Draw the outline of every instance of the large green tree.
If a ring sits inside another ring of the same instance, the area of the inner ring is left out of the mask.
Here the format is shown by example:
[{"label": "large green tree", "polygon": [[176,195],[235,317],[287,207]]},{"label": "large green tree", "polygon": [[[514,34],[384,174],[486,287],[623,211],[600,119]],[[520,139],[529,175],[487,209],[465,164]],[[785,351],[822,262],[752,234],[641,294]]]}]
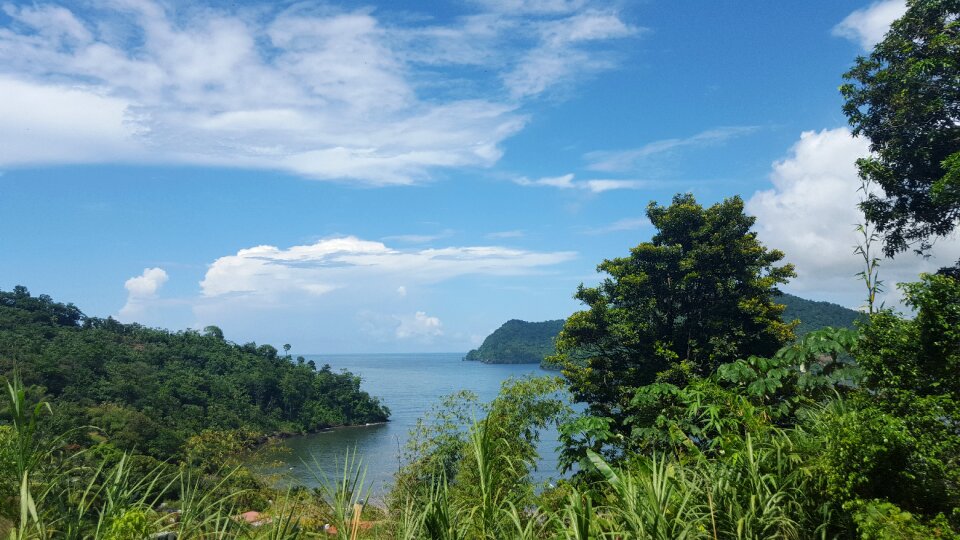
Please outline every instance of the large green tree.
[{"label": "large green tree", "polygon": [[737,196],[704,209],[691,194],[676,195],[669,207],[651,203],[646,212],[657,232],[652,239],[631,249],[630,256],[606,260],[597,269],[609,276],[596,287],[580,286],[575,296],[588,307],[570,316],[558,339],[558,360],[567,366],[564,371],[576,400],[589,404],[589,414],[613,419],[613,431],[624,431],[634,389],[660,381],[672,381],[708,375],[720,365],[748,355],[770,356],[793,337],[791,326],[780,319],[784,307],[776,303],[777,287],[794,275],[792,264],[778,265],[784,256],[781,251],[767,249],[751,230],[755,219],[745,214],[743,201]]},{"label": "large green tree", "polygon": [[869,138],[872,155],[857,161],[861,178],[883,190],[869,195],[861,205],[866,217],[884,236],[884,249],[888,257],[911,248],[925,252],[934,240],[951,232],[960,220],[960,0],[908,0],[908,10],[902,18],[892,24],[890,31],[869,56],[858,58],[854,67],[845,74],[841,91],[846,101],[844,109],[855,134]]}]

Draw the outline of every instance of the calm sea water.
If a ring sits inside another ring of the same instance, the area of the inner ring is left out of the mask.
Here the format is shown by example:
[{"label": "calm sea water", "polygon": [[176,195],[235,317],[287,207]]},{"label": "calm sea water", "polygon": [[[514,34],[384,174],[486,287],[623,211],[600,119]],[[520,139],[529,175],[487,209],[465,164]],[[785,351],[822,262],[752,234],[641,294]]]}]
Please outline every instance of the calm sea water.
[{"label": "calm sea water", "polygon": [[[267,467],[268,471],[281,473],[288,481],[313,487],[318,483],[304,462],[319,464],[332,479],[342,470],[345,453],[357,451],[367,468],[367,482],[371,484],[374,495],[381,494],[388,488],[400,464],[401,452],[416,421],[443,397],[462,390],[473,391],[483,403],[492,400],[497,394],[503,381],[511,377],[553,374],[534,364],[512,365],[462,361],[462,353],[424,354],[308,355],[319,365],[330,364],[334,370],[346,369],[362,377],[362,388],[382,401],[391,411],[390,421],[385,424],[344,428],[287,439],[278,443],[269,454],[258,459],[282,462],[279,467]],[[540,450],[541,458],[535,477],[539,481],[558,477],[556,448],[558,435],[552,430],[541,434]]]}]

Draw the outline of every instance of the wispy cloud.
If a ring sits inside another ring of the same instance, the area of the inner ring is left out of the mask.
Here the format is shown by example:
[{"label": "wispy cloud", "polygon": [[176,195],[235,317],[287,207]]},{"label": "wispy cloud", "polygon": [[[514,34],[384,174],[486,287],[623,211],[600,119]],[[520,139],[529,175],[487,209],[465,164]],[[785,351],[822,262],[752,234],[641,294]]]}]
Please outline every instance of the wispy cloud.
[{"label": "wispy cloud", "polygon": [[651,186],[650,182],[642,180],[618,179],[591,179],[579,181],[574,181],[575,175],[571,173],[562,176],[554,177],[545,177],[537,179],[530,179],[526,177],[519,177],[512,179],[516,184],[529,187],[550,187],[560,189],[568,189],[585,190],[595,194],[613,190],[632,189],[640,189]]},{"label": "wispy cloud", "polygon": [[[0,137],[0,166],[102,162],[178,163],[282,170],[308,178],[354,180],[375,184],[407,184],[429,177],[434,168],[487,167],[500,160],[503,141],[523,128],[527,120],[523,101],[592,70],[613,67],[606,55],[610,41],[636,32],[613,8],[591,8],[591,2],[480,2],[476,12],[441,25],[393,21],[368,9],[354,10],[299,4],[279,10],[267,4],[233,9],[142,0],[118,0],[109,3],[4,5],[0,14]],[[461,75],[463,66],[479,66],[470,81],[492,91],[480,93],[468,85],[450,84],[448,66]]]},{"label": "wispy cloud", "polygon": [[562,189],[572,189],[578,187],[578,184],[573,184],[574,174],[570,173],[565,175],[554,177],[544,177],[532,180],[526,177],[519,177],[514,179],[515,183],[522,186],[543,187],[552,187]]},{"label": "wispy cloud", "polygon": [[651,182],[642,180],[605,179],[592,179],[587,180],[582,183],[590,191],[594,193],[600,193],[613,190],[632,189],[640,189],[651,186]]},{"label": "wispy cloud", "polygon": [[387,241],[391,241],[410,244],[423,244],[433,242],[437,240],[448,238],[454,235],[455,231],[452,229],[446,229],[442,231],[434,234],[411,234],[391,235],[383,237],[382,240]]},{"label": "wispy cloud", "polygon": [[597,71],[612,68],[613,62],[591,52],[587,47],[591,43],[617,38],[622,38],[636,34],[640,30],[624,23],[614,11],[589,10],[567,17],[538,24],[532,29],[539,37],[539,44],[524,54],[514,68],[502,77],[513,98],[517,99],[540,94],[557,83],[571,80],[575,74],[581,74],[585,71]]},{"label": "wispy cloud", "polygon": [[721,143],[733,138],[750,134],[758,130],[758,126],[732,126],[712,129],[701,132],[689,137],[665,139],[652,142],[637,148],[614,151],[596,151],[585,154],[585,158],[589,163],[587,167],[591,170],[609,172],[633,170],[640,161],[653,156],[678,150],[682,148],[703,146]]},{"label": "wispy cloud", "polygon": [[624,218],[604,226],[584,230],[584,234],[596,235],[617,232],[637,230],[646,228],[652,226],[648,218],[644,217],[637,217],[633,218]]},{"label": "wispy cloud", "polygon": [[881,0],[873,3],[869,6],[855,11],[851,13],[833,28],[833,35],[843,37],[859,43],[864,50],[869,50],[884,37],[893,22],[906,12],[906,4],[904,0]]},{"label": "wispy cloud", "polygon": [[489,233],[485,235],[486,238],[493,239],[498,239],[519,238],[524,237],[527,233],[523,230],[511,230],[509,231],[502,231]]}]

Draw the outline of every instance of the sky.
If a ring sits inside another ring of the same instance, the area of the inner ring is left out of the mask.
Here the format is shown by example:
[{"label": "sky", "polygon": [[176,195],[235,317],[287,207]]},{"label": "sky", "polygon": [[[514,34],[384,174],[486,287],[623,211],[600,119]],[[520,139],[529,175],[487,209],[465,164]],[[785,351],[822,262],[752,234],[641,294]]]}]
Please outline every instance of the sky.
[{"label": "sky", "polygon": [[[292,344],[294,353],[467,351],[507,319],[562,319],[580,307],[572,297],[579,283],[596,284],[602,259],[622,256],[655,233],[644,215],[649,202],[668,204],[675,193],[692,192],[703,205],[740,195],[765,245],[784,251],[799,273],[784,291],[857,309],[865,296],[855,247],[859,182],[853,161],[867,153],[867,142],[850,136],[837,87],[857,56],[866,53],[905,9],[902,0],[740,1],[465,0],[460,2],[262,2],[117,0],[0,2],[0,290],[19,285],[79,306],[86,314],[172,329],[219,327],[236,343]],[[942,239],[928,260],[907,254],[880,265],[890,305],[899,301],[894,285],[960,258],[960,241]]]}]

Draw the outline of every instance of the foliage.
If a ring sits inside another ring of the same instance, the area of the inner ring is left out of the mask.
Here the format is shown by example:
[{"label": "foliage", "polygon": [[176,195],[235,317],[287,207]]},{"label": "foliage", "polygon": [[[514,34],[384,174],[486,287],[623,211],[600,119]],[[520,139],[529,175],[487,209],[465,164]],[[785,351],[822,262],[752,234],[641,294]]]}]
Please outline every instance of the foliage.
[{"label": "foliage", "polygon": [[839,328],[853,328],[855,322],[864,318],[859,312],[830,302],[809,300],[785,293],[775,298],[776,302],[785,306],[782,316],[783,321],[789,323],[798,321],[793,328],[795,335],[800,338],[809,333],[826,327]]},{"label": "foliage", "polygon": [[[675,285],[699,267],[697,257],[721,257],[708,246],[679,243],[636,248],[633,258],[605,262],[612,278],[598,288],[579,290],[592,307],[562,331],[579,353],[593,346],[583,377],[599,365],[610,369],[603,376],[619,384],[606,389],[620,417],[590,414],[571,419],[558,377],[509,380],[492,403],[480,406],[469,392],[452,396],[418,425],[386,510],[368,512],[362,460],[348,454],[339,479],[322,478],[313,497],[304,490],[279,494],[242,468],[219,469],[258,438],[241,428],[202,430],[186,438],[179,468],[115,449],[124,431],[147,438],[161,426],[145,413],[112,400],[91,404],[65,400],[77,390],[59,394],[70,411],[80,410],[114,434],[109,441],[80,452],[71,449],[72,433],[53,430],[63,416],[40,398],[44,390],[11,380],[3,413],[10,423],[0,426],[0,500],[13,527],[12,538],[137,538],[170,530],[185,538],[293,538],[320,533],[320,523],[332,524],[339,538],[467,539],[734,538],[959,538],[960,505],[960,279],[949,273],[921,276],[920,282],[901,285],[912,319],[881,308],[847,328],[821,328],[764,354],[783,324],[773,287],[780,278],[755,264],[753,296],[717,308],[729,316],[710,323],[690,307],[688,296],[726,288],[721,274],[697,273],[698,284]],[[540,430],[559,423],[565,466],[581,463],[579,474],[539,494],[531,479]],[[64,330],[58,325],[71,310],[30,300],[37,310],[18,315],[54,343],[71,339],[60,332],[83,333],[82,316]],[[268,510],[272,524],[253,530],[235,519],[239,507]],[[687,198],[678,198],[682,218],[709,228],[708,213]],[[269,348],[240,347],[257,358],[277,358],[298,367]],[[603,354],[635,358],[639,365],[594,362]],[[771,265],[778,256],[753,243],[753,253]],[[730,315],[746,305],[757,320],[739,321]],[[189,337],[223,343],[219,333],[209,330]],[[664,228],[687,231],[663,212]],[[274,415],[293,407],[280,394]],[[169,520],[170,501],[181,509],[177,520]],[[743,213],[717,208],[728,220]],[[664,312],[672,309],[673,325],[665,324]]]},{"label": "foliage", "polygon": [[518,320],[510,320],[486,337],[480,347],[467,353],[464,359],[470,361],[480,361],[486,363],[506,363],[510,364],[529,363],[541,363],[546,357],[555,354],[555,339],[564,324],[564,320],[556,320],[540,322],[529,322]]},{"label": "foliage", "polygon": [[505,381],[497,398],[480,408],[484,415],[482,420],[463,422],[478,411],[477,404],[450,398],[428,418],[420,423],[412,434],[406,464],[398,474],[390,505],[398,514],[411,504],[424,509],[423,526],[438,538],[502,538],[518,524],[523,530],[527,523],[524,518],[517,522],[511,517],[511,509],[529,508],[535,497],[530,475],[537,458],[536,446],[542,429],[570,414],[560,392],[564,383],[557,377],[529,377]]},{"label": "foliage", "polygon": [[881,414],[895,419],[906,437],[913,441],[909,466],[904,469],[910,476],[908,485],[899,486],[899,495],[910,498],[898,501],[904,508],[925,513],[946,512],[960,505],[960,280],[946,275],[921,275],[921,281],[901,286],[907,305],[917,310],[914,319],[904,319],[887,310],[872,316],[870,325],[864,328],[858,361],[863,370],[864,399]]},{"label": "foliage", "polygon": [[842,328],[838,329],[828,327],[807,334],[798,341],[783,348],[770,358],[752,356],[721,366],[717,372],[717,380],[765,409],[767,415],[776,422],[786,425],[793,425],[798,408],[819,404],[843,392],[851,390],[862,374],[858,366],[845,360],[855,353],[859,336],[855,330]]},{"label": "foliage", "polygon": [[[751,229],[755,219],[743,213],[743,200],[735,197],[704,209],[690,194],[676,196],[669,208],[650,203],[647,213],[657,232],[651,240],[632,249],[629,257],[606,260],[597,269],[609,275],[597,288],[580,286],[575,296],[589,308],[570,315],[558,341],[558,359],[567,367],[564,371],[576,400],[588,403],[591,415],[612,418],[612,432],[626,434],[626,417],[640,418],[644,415],[631,411],[633,390],[656,383],[683,385],[692,377],[710,376],[718,366],[749,354],[770,355],[793,338],[791,327],[780,319],[784,307],[776,302],[778,286],[794,274],[791,264],[776,266],[784,254],[764,247]],[[579,356],[585,361],[583,366],[571,356]]]},{"label": "foliage", "polygon": [[840,87],[845,101],[844,110],[855,134],[870,139],[871,156],[858,160],[857,165],[862,178],[881,187],[883,192],[871,194],[861,205],[867,220],[885,237],[884,250],[889,257],[912,246],[921,251],[928,249],[935,237],[945,235],[955,228],[960,212],[960,62],[960,0],[910,0],[905,15],[894,23],[884,39],[877,44],[869,56],[858,58],[854,67],[843,76],[847,82]]},{"label": "foliage", "polygon": [[226,467],[240,465],[234,460],[245,452],[252,449],[260,440],[254,433],[241,430],[222,431],[210,430],[205,430],[187,439],[184,451],[184,463],[208,474],[214,473]]},{"label": "foliage", "polygon": [[849,506],[858,532],[863,540],[925,540],[941,538],[958,539],[960,535],[953,531],[943,516],[939,516],[928,523],[923,523],[915,516],[890,503],[877,500],[870,501],[857,501]]},{"label": "foliage", "polygon": [[59,402],[54,427],[62,431],[84,425],[98,425],[113,444],[125,450],[137,450],[162,459],[180,455],[186,440],[204,430],[247,430],[260,433],[309,431],[334,426],[387,420],[389,411],[360,388],[360,378],[348,373],[335,373],[328,365],[316,370],[312,363],[280,355],[270,345],[237,345],[222,339],[222,333],[208,328],[204,335],[194,331],[172,332],[84,316],[75,306],[57,303],[47,296],[32,297],[23,286],[11,292],[0,291],[0,374],[11,374],[15,368],[20,371],[27,393]]},{"label": "foliage", "polygon": [[[786,461],[761,483],[740,486],[737,490],[757,489],[766,482],[800,482],[784,492],[795,507],[774,521],[787,528],[777,533],[756,533],[761,537],[803,537],[797,531],[843,532],[876,539],[883,523],[909,537],[953,537],[960,516],[957,473],[960,448],[956,361],[960,298],[960,282],[949,276],[935,275],[903,286],[907,303],[918,311],[915,319],[902,319],[888,310],[876,313],[857,330],[828,328],[811,333],[769,357],[750,356],[719,366],[714,374],[700,378],[682,363],[672,372],[684,374],[635,389],[625,431],[619,435],[610,431],[611,418],[584,416],[562,428],[565,464],[570,467],[580,456],[591,455],[597,460],[601,451],[625,464],[638,463],[649,469],[649,449],[669,451],[660,458],[708,472],[710,484],[722,481],[733,456],[750,457],[750,447],[773,445],[771,452]],[[714,504],[725,495],[711,494]],[[722,519],[738,509],[730,506]]]}]

